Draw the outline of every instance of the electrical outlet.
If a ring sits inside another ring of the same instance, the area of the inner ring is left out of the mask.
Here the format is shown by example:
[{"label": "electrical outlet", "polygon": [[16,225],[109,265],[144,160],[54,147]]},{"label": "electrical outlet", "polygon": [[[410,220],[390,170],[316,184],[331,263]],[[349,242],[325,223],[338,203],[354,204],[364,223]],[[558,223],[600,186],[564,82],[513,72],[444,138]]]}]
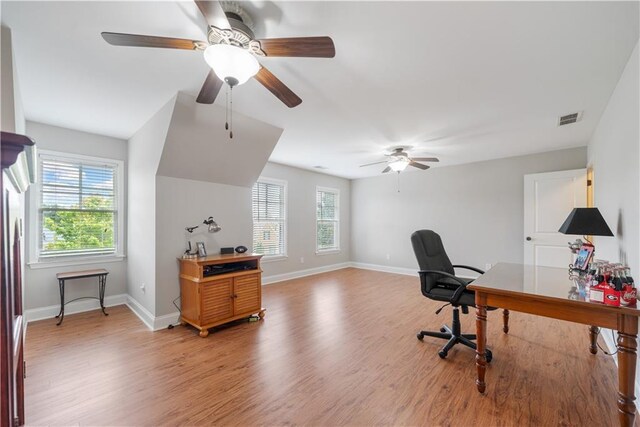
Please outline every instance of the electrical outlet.
[{"label": "electrical outlet", "polygon": [[390,260],[390,254],[387,253],[386,256],[386,260]]},{"label": "electrical outlet", "polygon": [[144,283],[142,283],[140,287],[140,288],[144,294],[145,291],[146,293],[146,284]]},{"label": "electrical outlet", "polygon": [[487,263],[485,265],[485,271],[489,270],[490,268],[491,270],[492,264],[488,263]]},{"label": "electrical outlet", "polygon": [[300,257],[300,263],[303,264],[304,262],[304,257]]}]

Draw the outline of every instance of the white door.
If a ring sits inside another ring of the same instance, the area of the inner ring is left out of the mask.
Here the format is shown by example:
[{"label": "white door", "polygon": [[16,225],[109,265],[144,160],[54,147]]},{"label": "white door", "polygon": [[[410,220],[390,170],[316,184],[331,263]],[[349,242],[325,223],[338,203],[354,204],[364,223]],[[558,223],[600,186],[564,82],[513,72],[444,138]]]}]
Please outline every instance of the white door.
[{"label": "white door", "polygon": [[586,169],[524,175],[524,264],[558,267],[566,267],[573,262],[573,256],[568,247],[568,242],[575,240],[578,236],[571,236],[562,234],[557,231],[574,207],[586,207],[587,186]]}]

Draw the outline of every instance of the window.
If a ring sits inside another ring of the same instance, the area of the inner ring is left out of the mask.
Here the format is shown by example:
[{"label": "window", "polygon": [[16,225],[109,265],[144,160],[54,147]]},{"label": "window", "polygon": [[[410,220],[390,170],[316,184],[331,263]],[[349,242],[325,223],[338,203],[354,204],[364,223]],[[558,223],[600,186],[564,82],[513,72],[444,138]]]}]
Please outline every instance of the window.
[{"label": "window", "polygon": [[286,256],[286,198],[287,182],[283,181],[264,178],[260,178],[254,185],[252,191],[253,235],[253,251],[268,257]]},{"label": "window", "polygon": [[32,241],[32,260],[37,261],[55,260],[60,261],[61,257],[111,255],[122,256],[122,234],[123,216],[120,211],[122,204],[122,175],[123,163],[120,161],[44,151],[38,154],[38,170],[39,182],[34,188],[31,200],[32,223],[36,232]]},{"label": "window", "polygon": [[316,193],[316,212],[317,216],[316,235],[316,249],[318,253],[340,250],[339,221],[339,190],[335,189],[324,188],[318,187]]}]

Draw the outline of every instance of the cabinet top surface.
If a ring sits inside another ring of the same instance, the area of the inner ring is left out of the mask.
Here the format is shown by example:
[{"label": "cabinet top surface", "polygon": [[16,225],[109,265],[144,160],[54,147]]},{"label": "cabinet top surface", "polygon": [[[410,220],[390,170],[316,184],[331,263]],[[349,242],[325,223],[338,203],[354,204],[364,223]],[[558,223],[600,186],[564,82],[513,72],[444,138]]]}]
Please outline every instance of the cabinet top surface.
[{"label": "cabinet top surface", "polygon": [[213,255],[209,255],[205,257],[201,257],[185,259],[183,258],[178,258],[182,263],[201,264],[221,263],[251,260],[259,259],[264,256],[260,254],[251,253],[247,253],[241,254],[235,253],[233,254],[227,254],[223,255],[219,254]]}]

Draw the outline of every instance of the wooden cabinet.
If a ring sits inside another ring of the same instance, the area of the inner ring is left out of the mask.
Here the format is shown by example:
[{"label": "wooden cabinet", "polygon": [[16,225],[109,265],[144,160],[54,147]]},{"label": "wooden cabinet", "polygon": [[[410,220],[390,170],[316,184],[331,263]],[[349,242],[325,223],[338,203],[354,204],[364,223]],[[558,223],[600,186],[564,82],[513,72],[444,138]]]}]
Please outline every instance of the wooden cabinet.
[{"label": "wooden cabinet", "polygon": [[209,335],[208,329],[221,324],[247,317],[257,313],[262,320],[266,311],[261,304],[261,275],[260,260],[263,255],[251,254],[234,254],[230,255],[217,255],[192,259],[180,259],[181,315],[182,324],[189,324],[199,329],[201,338]]},{"label": "wooden cabinet", "polygon": [[0,178],[0,242],[1,273],[0,288],[0,426],[20,426],[25,423],[24,400],[24,378],[25,372],[24,349],[24,328],[22,290],[22,264],[21,259],[22,249],[21,236],[24,193],[33,181],[35,150],[33,141],[23,135],[1,132],[0,144],[1,150],[0,160],[2,171]]}]

